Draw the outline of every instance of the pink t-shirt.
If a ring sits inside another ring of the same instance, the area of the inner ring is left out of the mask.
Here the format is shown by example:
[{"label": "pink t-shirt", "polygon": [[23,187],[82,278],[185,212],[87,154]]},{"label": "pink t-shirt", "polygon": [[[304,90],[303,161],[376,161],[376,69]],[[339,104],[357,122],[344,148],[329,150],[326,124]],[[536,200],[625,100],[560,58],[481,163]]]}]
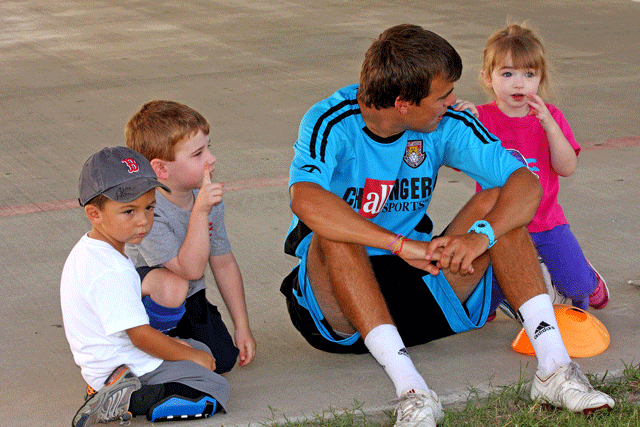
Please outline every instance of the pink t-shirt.
[{"label": "pink t-shirt", "polygon": [[[493,134],[498,137],[505,148],[519,151],[526,160],[528,168],[538,176],[543,189],[543,196],[539,207],[533,219],[528,226],[529,232],[539,232],[549,230],[558,225],[567,223],[564,213],[557,199],[559,188],[558,174],[552,169],[550,161],[550,149],[546,133],[535,116],[515,117],[508,117],[493,103],[478,106],[479,118],[483,125]],[[553,105],[546,104],[552,116],[559,126],[564,135],[578,155],[581,149],[577,143],[571,130],[561,111]]]}]

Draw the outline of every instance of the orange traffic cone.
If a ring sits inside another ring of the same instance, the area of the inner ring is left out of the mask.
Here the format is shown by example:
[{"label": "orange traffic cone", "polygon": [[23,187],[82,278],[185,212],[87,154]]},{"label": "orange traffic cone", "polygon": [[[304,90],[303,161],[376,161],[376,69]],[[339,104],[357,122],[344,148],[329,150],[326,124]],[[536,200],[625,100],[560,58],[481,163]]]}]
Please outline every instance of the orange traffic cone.
[{"label": "orange traffic cone", "polygon": [[[608,332],[604,325],[593,315],[579,308],[563,304],[554,304],[554,310],[562,338],[570,357],[589,357],[603,352],[609,345],[610,341],[610,337]],[[529,355],[535,355],[534,350],[523,327],[511,344],[512,348],[517,352]]]}]

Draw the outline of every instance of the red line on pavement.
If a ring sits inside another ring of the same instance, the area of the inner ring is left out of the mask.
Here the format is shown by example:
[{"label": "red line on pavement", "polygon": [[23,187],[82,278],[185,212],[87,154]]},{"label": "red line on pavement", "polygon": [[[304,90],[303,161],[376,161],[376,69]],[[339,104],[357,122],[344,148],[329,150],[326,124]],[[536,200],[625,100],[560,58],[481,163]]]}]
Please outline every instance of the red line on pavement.
[{"label": "red line on pavement", "polygon": [[[33,203],[0,207],[0,218],[5,217],[55,211],[72,209],[80,207],[77,199],[64,200],[38,203]],[[224,184],[225,192],[228,192],[266,187],[283,186],[288,183],[289,176],[282,176],[278,177],[249,179],[228,182]]]},{"label": "red line on pavement", "polygon": [[41,212],[72,209],[80,207],[77,199],[70,199],[72,200],[67,200],[46,202],[0,207],[0,217],[23,215]]},{"label": "red line on pavement", "polygon": [[[53,211],[73,209],[79,207],[77,199],[66,200],[7,206],[0,207],[0,217],[5,217]],[[287,185],[288,181],[288,176],[280,176],[269,178],[258,178],[226,182],[225,185],[225,191],[236,191],[266,187],[281,186]],[[640,136],[585,142],[580,144],[584,150],[599,150],[615,148],[622,148],[636,146],[640,145]]]}]

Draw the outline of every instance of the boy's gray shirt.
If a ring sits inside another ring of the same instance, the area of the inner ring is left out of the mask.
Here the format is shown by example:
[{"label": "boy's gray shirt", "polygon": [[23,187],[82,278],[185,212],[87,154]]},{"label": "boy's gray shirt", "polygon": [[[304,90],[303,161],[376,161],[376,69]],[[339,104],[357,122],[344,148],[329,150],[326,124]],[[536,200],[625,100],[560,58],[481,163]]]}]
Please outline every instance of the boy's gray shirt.
[{"label": "boy's gray shirt", "polygon": [[[154,221],[151,231],[139,244],[133,245],[127,244],[124,251],[136,267],[161,265],[178,255],[180,248],[186,237],[190,215],[190,211],[184,211],[165,198],[161,192],[156,190],[156,202],[154,214]],[[231,250],[224,222],[224,203],[213,206],[209,216],[210,251],[209,255],[224,255]],[[189,282],[188,297],[207,287],[205,286],[204,275],[200,279]],[[196,198],[199,190],[194,190]]]}]

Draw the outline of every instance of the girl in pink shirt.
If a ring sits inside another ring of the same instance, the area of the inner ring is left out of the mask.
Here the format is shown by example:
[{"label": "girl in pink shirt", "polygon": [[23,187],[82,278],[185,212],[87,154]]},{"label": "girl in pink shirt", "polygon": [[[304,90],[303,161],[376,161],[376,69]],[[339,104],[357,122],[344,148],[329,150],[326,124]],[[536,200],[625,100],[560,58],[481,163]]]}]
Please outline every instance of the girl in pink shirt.
[{"label": "girl in pink shirt", "polygon": [[[580,149],[566,120],[558,108],[543,101],[549,91],[549,77],[543,44],[533,31],[521,25],[513,24],[491,35],[485,47],[481,74],[481,82],[495,100],[491,103],[478,106],[476,111],[470,103],[461,101],[455,109],[470,108],[488,130],[500,139],[503,146],[510,150],[526,164],[530,170],[538,176],[544,192],[540,205],[528,228],[540,256],[547,267],[552,281],[559,293],[572,300],[573,305],[583,309],[590,307],[600,309],[606,306],[609,298],[606,283],[586,259],[568,224],[561,206],[558,202],[559,176],[570,176],[575,170]],[[494,286],[494,295],[496,306],[503,298],[498,286]]]}]

